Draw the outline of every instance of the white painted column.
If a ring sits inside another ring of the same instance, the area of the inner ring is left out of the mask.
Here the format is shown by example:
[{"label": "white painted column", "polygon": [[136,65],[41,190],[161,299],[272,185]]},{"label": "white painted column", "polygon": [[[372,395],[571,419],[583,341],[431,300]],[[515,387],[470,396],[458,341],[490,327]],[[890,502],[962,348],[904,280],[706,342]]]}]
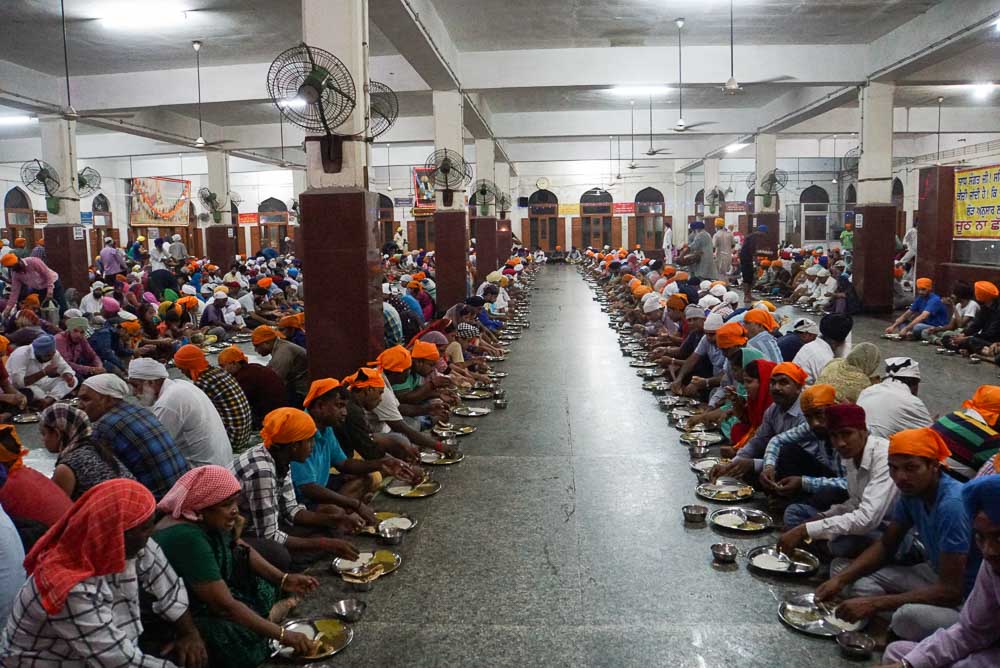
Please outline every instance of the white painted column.
[{"label": "white painted column", "polygon": [[[463,99],[460,91],[455,90],[447,91],[433,91],[432,96],[434,120],[435,150],[447,149],[454,152],[460,156],[464,155]],[[438,210],[465,210],[464,199],[465,191],[463,189],[453,193],[451,205],[446,207],[443,200],[443,190],[438,190],[436,194],[436,205]]]},{"label": "white painted column", "polygon": [[307,177],[307,173],[303,170],[297,169],[292,171],[293,194],[293,198],[297,200],[300,194],[308,188]]},{"label": "white painted column", "polygon": [[333,130],[338,134],[357,137],[345,140],[343,147],[343,166],[338,174],[325,174],[322,168],[321,150],[319,141],[307,141],[307,184],[309,188],[336,186],[366,189],[368,183],[367,168],[371,161],[370,146],[363,138],[366,127],[366,117],[369,106],[367,84],[368,0],[302,0],[303,39],[307,45],[327,50],[344,62],[354,81],[355,107],[347,121]]},{"label": "white painted column", "polygon": [[919,169],[909,169],[904,180],[904,205],[906,209],[906,215],[907,229],[913,227],[915,214],[919,206]]},{"label": "white painted column", "polygon": [[777,212],[777,198],[772,197],[769,206],[765,207],[763,198],[761,196],[762,191],[761,182],[765,176],[776,168],[776,134],[758,134],[755,140],[755,169],[756,179],[754,208],[755,212]]},{"label": "white painted column", "polygon": [[675,171],[673,175],[673,194],[669,209],[672,216],[672,237],[675,249],[686,242],[687,235],[687,201],[686,184],[689,178],[687,173],[679,171],[684,164],[684,160],[675,160]]},{"label": "white painted column", "polygon": [[[476,139],[475,144],[476,166],[475,172],[477,181],[483,179],[494,183],[495,175],[494,171],[495,163],[495,149],[493,140],[490,137],[485,139]],[[495,204],[490,204],[487,208],[477,207],[476,215],[496,216],[496,209]]]},{"label": "white painted column", "polygon": [[[516,192],[512,192],[511,183],[510,166],[504,162],[495,162],[496,183],[497,187],[500,192],[506,194],[510,199],[511,203],[507,213],[508,218],[510,218],[515,207],[517,197]],[[500,213],[498,209],[497,216],[499,217]]]},{"label": "white painted column", "polygon": [[894,84],[872,82],[863,88],[861,94],[861,130],[862,152],[859,164],[858,187],[858,204],[886,204],[891,202],[893,144],[893,110]]},{"label": "white painted column", "polygon": [[704,187],[706,195],[715,188],[719,187],[720,181],[720,161],[717,157],[712,159],[706,159],[703,161],[704,171]]},{"label": "white painted column", "polygon": [[60,117],[42,117],[39,122],[42,148],[42,160],[52,166],[59,175],[60,191],[54,194],[71,198],[59,200],[59,213],[54,214],[49,212],[47,225],[63,224],[80,225],[80,204],[77,191],[76,122],[64,120]]},{"label": "white painted column", "polygon": [[228,153],[221,151],[206,151],[208,178],[208,189],[215,194],[221,206],[220,213],[220,224],[231,225],[231,205],[229,199],[230,186],[229,171],[229,158]]}]

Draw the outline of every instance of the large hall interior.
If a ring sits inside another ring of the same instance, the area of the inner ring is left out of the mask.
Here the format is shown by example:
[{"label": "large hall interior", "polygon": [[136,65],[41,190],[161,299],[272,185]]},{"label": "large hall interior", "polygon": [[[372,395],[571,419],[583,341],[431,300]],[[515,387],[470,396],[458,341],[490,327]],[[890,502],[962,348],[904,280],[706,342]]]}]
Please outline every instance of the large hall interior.
[{"label": "large hall interior", "polygon": [[1000,12],[996,0],[4,0],[0,15],[0,666],[577,666],[863,666],[982,668],[1000,666]]}]

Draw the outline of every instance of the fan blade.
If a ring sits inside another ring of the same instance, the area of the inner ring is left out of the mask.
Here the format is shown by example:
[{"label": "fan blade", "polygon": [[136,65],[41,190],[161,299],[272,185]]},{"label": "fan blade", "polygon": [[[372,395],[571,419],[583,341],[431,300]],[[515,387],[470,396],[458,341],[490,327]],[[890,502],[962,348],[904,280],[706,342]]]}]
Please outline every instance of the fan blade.
[{"label": "fan blade", "polygon": [[665,148],[657,149],[650,148],[645,155],[652,156],[663,154],[670,154],[671,152],[670,150]]},{"label": "fan blade", "polygon": [[74,118],[83,119],[129,119],[134,118],[135,114],[119,113],[84,113],[76,115]]},{"label": "fan blade", "polygon": [[715,122],[701,122],[697,123],[692,123],[686,124],[681,128],[677,127],[673,128],[673,132],[684,132],[693,128],[707,125],[718,124]]},{"label": "fan blade", "polygon": [[773,77],[742,83],[743,86],[761,84],[798,80],[796,77],[788,75],[781,75]]}]

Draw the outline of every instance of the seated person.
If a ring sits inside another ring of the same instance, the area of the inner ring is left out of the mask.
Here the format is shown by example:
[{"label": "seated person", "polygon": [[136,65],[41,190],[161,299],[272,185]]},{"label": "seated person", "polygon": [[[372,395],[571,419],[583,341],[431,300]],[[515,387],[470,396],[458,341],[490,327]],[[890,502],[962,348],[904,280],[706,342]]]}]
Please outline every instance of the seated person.
[{"label": "seated person", "polygon": [[344,427],[334,430],[346,456],[350,452],[356,452],[368,460],[377,459],[389,454],[412,465],[420,464],[420,449],[409,441],[403,434],[394,432],[376,417],[374,412],[380,405],[385,389],[385,377],[378,369],[363,367],[356,372],[346,377],[343,384],[351,390]]},{"label": "seated person", "polygon": [[166,515],[156,524],[153,536],[172,567],[186,585],[194,623],[206,644],[209,666],[224,668],[254,668],[269,659],[272,653],[270,639],[295,650],[298,655],[310,654],[312,641],[303,634],[283,629],[280,620],[297,599],[278,600],[284,592],[306,594],[315,590],[320,583],[312,576],[282,572],[233,535],[240,518],[237,502],[242,487],[230,471],[220,466],[209,465],[191,470],[183,476],[156,507]]},{"label": "seated person", "polygon": [[899,316],[895,322],[885,329],[885,334],[897,333],[904,338],[920,339],[923,331],[930,328],[943,326],[949,323],[951,318],[948,308],[937,294],[933,293],[933,281],[929,278],[919,278],[916,282],[916,298],[907,310]]},{"label": "seated person", "polygon": [[831,275],[836,284],[825,309],[830,312],[852,315],[860,313],[862,308],[861,301],[846,269],[846,261],[838,260],[831,269]]},{"label": "seated person", "polygon": [[446,420],[450,412],[447,406],[439,400],[427,406],[411,403],[401,403],[393,390],[393,384],[400,385],[406,383],[410,378],[410,370],[412,366],[412,357],[409,351],[400,345],[381,352],[377,359],[385,384],[379,405],[374,410],[370,421],[379,428],[374,430],[382,433],[390,431],[400,434],[418,447],[440,451],[443,447],[439,440],[413,426],[413,419],[427,414],[434,420]]},{"label": "seated person", "polygon": [[265,416],[272,411],[287,405],[287,393],[282,379],[269,367],[250,362],[241,349],[236,346],[230,346],[218,354],[218,364],[235,379],[242,389],[250,406],[253,418],[253,427],[258,430]]},{"label": "seated person", "polygon": [[796,355],[793,361],[806,372],[809,384],[814,383],[825,366],[833,359],[844,357],[850,348],[848,342],[854,322],[852,316],[841,314],[826,314],[819,323],[820,336],[802,347]]},{"label": "seated person", "polygon": [[55,340],[57,351],[73,370],[81,381],[87,377],[106,372],[101,359],[91,346],[86,337],[85,333],[88,327],[88,321],[84,318],[69,318],[66,323],[66,329],[55,336]]},{"label": "seated person", "polygon": [[713,389],[719,387],[724,377],[726,358],[717,341],[717,332],[724,325],[723,318],[716,313],[712,313],[704,321],[702,327],[703,335],[699,340],[693,352],[683,362],[676,374],[677,379],[672,385],[672,392],[680,395],[706,398]]},{"label": "seated person", "polygon": [[226,317],[229,300],[229,295],[225,292],[220,290],[213,293],[213,300],[207,303],[198,323],[198,327],[204,330],[209,334],[217,336],[220,341],[225,341],[230,331],[240,329],[236,322],[228,322]]},{"label": "seated person", "polygon": [[975,585],[965,602],[957,622],[946,629],[941,629],[918,644],[910,641],[897,641],[888,646],[883,659],[891,668],[935,666],[950,666],[970,668],[985,668],[1000,665],[1000,646],[996,643],[1000,633],[1000,617],[996,614],[1000,606],[1000,477],[992,476],[969,483],[962,489],[962,498],[972,526],[975,543],[982,552],[984,560],[979,569]]},{"label": "seated person", "polygon": [[[692,305],[685,308],[684,315],[687,326],[687,335],[679,346],[669,346],[664,349],[664,355],[656,360],[660,365],[668,369],[673,377],[683,378],[676,375],[684,362],[694,354],[704,335],[703,329],[706,318],[704,309],[696,305]],[[704,376],[711,373],[709,360],[699,360],[696,370],[698,376]]]},{"label": "seated person", "polygon": [[57,351],[55,339],[51,335],[43,334],[35,339],[30,346],[25,346],[15,349],[6,362],[6,369],[14,387],[26,396],[31,407],[41,409],[68,395],[76,388],[78,383],[76,374]]},{"label": "seated person", "polygon": [[772,332],[779,328],[769,310],[756,307],[747,311],[743,319],[743,325],[747,332],[749,346],[757,349],[763,354],[764,358],[776,364],[783,362],[783,355]]},{"label": "seated person", "polygon": [[926,406],[918,396],[921,375],[919,363],[909,357],[894,357],[885,359],[885,377],[881,382],[870,386],[859,393],[856,403],[865,410],[868,431],[875,436],[887,438],[900,431],[930,426],[932,422]]},{"label": "seated person", "polygon": [[253,428],[253,416],[249,402],[243,390],[235,378],[220,367],[211,367],[202,349],[192,344],[188,344],[178,349],[173,358],[176,366],[185,376],[192,380],[193,384],[207,396],[221,419],[234,453],[242,452],[249,446]]},{"label": "seated person", "polygon": [[41,416],[40,430],[43,443],[48,451],[58,456],[51,480],[74,501],[93,487],[105,481],[118,478],[135,479],[129,470],[114,454],[106,443],[94,440],[90,420],[82,410],[63,403],[57,403],[44,410]]},{"label": "seated person", "polygon": [[862,342],[852,348],[850,352],[842,359],[831,360],[822,370],[815,382],[831,385],[836,389],[838,402],[856,402],[860,393],[875,383],[879,382],[879,372],[881,364],[881,353],[876,345],[866,342]]},{"label": "seated person", "polygon": [[277,325],[278,329],[285,338],[287,340],[305,349],[306,348],[305,323],[305,317],[303,313],[298,313],[284,316],[279,320]]},{"label": "seated person", "polygon": [[38,523],[48,528],[55,524],[64,513],[72,506],[72,502],[63,490],[35,469],[25,466],[23,461],[28,452],[23,446],[15,427],[11,425],[0,425],[0,468],[5,474],[6,482],[0,489],[0,504],[11,518],[18,521],[25,520]]},{"label": "seated person", "polygon": [[958,336],[946,336],[942,338],[943,345],[947,348],[989,355],[996,355],[996,343],[1000,341],[1000,302],[996,285],[990,282],[980,281],[975,284],[974,289],[976,300],[980,306],[979,312]]},{"label": "seated person", "polygon": [[[790,551],[809,540],[829,540],[829,551],[835,557],[855,558],[880,537],[884,519],[893,507],[897,494],[897,489],[889,473],[888,454],[888,441],[868,434],[864,421],[864,410],[854,404],[833,404],[833,389],[826,385],[823,393],[829,404],[823,411],[829,439],[839,458],[840,468],[846,475],[847,499],[824,510],[804,504],[792,504],[785,511],[785,532],[778,541],[779,549]],[[808,396],[824,386],[815,385],[803,392],[803,404]],[[811,417],[812,410],[806,410],[807,420],[814,421]]]},{"label": "seated person", "polygon": [[[938,629],[945,628],[957,621],[964,595],[971,587],[979,566],[979,554],[972,548],[970,523],[961,498],[962,484],[942,472],[941,465],[950,454],[941,436],[927,427],[899,432],[890,437],[888,453],[890,473],[901,494],[889,516],[889,524],[882,536],[853,561],[838,559],[831,564],[831,578],[816,590],[817,601],[828,601],[842,592],[849,598],[838,606],[838,616],[852,622],[880,614],[891,615],[890,630],[903,640],[919,641]],[[912,565],[894,563],[894,558],[910,528],[918,532],[928,560]]]},{"label": "seated person", "polygon": [[786,333],[776,341],[781,352],[783,361],[793,361],[799,350],[806,344],[816,339],[820,333],[818,325],[809,318],[802,317],[797,319],[786,329]]},{"label": "seated person", "polygon": [[931,426],[946,442],[951,452],[947,462],[950,472],[967,480],[976,476],[977,471],[1000,451],[1000,434],[997,429],[1000,416],[1000,386],[984,385],[978,388],[971,399],[963,403],[963,408],[940,417]]},{"label": "seated person", "polygon": [[[148,490],[136,481],[116,479],[102,483],[85,494],[31,550],[24,561],[29,578],[20,591],[3,634],[7,641],[0,651],[0,664],[7,666],[148,666],[152,668],[170,668],[176,665],[204,668],[208,666],[205,647],[191,616],[183,584],[171,568],[158,544],[150,540],[156,502]],[[140,649],[138,642],[143,626],[140,617],[140,590],[156,614],[175,629],[170,660],[157,658]]]},{"label": "seated person", "polygon": [[943,326],[926,328],[921,333],[922,339],[938,343],[945,337],[952,337],[961,335],[963,330],[974,320],[980,309],[980,304],[975,297],[977,290],[985,302],[989,302],[991,298],[988,295],[990,286],[996,292],[996,286],[985,281],[977,282],[975,289],[964,281],[959,281],[953,286],[952,293],[949,297],[942,300],[951,310],[951,320]]},{"label": "seated person", "polygon": [[346,524],[351,530],[360,526],[354,521],[344,522],[344,516],[308,510],[296,500],[290,469],[292,461],[305,462],[311,453],[317,428],[314,421],[305,412],[292,408],[280,408],[265,417],[262,433],[263,443],[240,454],[229,467],[240,483],[239,510],[248,521],[243,540],[260,553],[273,565],[284,571],[301,570],[316,553],[331,553],[349,559],[357,559],[358,550],[347,541],[325,535],[321,532]]},{"label": "seated person", "polygon": [[263,357],[271,355],[267,366],[277,374],[285,386],[289,406],[300,406],[308,390],[308,363],[305,349],[280,337],[275,329],[265,326],[260,326],[253,330],[252,343],[257,354]]}]

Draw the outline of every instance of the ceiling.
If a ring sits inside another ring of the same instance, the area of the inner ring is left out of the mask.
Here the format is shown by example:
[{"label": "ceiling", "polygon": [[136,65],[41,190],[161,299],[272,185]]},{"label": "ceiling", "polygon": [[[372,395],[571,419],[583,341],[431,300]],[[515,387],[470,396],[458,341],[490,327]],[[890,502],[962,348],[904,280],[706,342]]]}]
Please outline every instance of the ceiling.
[{"label": "ceiling", "polygon": [[[510,89],[502,88],[477,91],[485,95],[492,112],[499,113],[563,111],[584,110],[620,110],[627,115],[632,98],[620,96],[608,88],[551,87],[531,89],[529,93],[522,89]],[[779,84],[746,86],[743,94],[725,98],[717,87],[684,87],[683,92],[683,101],[685,109],[717,108],[723,100],[727,108],[755,108],[768,103],[788,90]],[[675,90],[653,97],[653,107],[659,109],[677,109],[679,93]],[[637,97],[635,101],[637,127],[643,117],[648,118],[649,97]]]},{"label": "ceiling", "polygon": [[[655,45],[676,44],[676,30],[671,22],[678,17],[685,17],[684,40],[690,44],[727,44],[730,36],[730,3],[724,0],[519,0],[483,3],[472,11],[467,0],[432,0],[459,49],[465,51]],[[867,43],[902,25],[937,4],[939,0],[736,0],[734,14],[735,44],[844,44]]]}]

